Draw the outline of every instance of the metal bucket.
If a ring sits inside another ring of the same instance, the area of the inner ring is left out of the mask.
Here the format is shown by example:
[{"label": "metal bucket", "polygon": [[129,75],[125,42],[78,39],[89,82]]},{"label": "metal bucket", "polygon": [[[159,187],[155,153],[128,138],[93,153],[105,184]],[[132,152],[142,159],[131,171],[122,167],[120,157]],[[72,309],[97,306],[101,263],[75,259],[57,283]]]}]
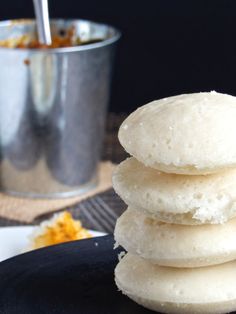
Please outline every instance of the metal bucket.
[{"label": "metal bucket", "polygon": [[[86,41],[100,39],[101,41],[79,46],[53,49],[17,49],[0,47],[0,189],[6,192],[31,197],[65,197],[80,194],[95,186],[97,181],[97,169],[103,137],[105,120],[110,88],[112,64],[115,44],[121,35],[114,27],[82,20],[54,20],[50,23],[53,34],[73,27],[80,38]],[[25,34],[35,34],[35,22],[30,20],[0,22],[0,40],[14,39]]]}]

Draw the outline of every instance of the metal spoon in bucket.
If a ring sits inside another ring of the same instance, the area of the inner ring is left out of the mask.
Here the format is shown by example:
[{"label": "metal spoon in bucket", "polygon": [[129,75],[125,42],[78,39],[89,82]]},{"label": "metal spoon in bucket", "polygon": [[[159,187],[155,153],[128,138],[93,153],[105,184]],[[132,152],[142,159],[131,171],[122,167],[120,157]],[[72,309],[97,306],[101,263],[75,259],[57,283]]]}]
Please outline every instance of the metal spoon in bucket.
[{"label": "metal spoon in bucket", "polygon": [[50,45],[51,45],[52,42],[51,37],[50,25],[49,21],[48,6],[48,1],[46,0],[33,0],[34,5],[34,9],[36,17],[36,19],[38,34],[39,41],[41,44]]}]

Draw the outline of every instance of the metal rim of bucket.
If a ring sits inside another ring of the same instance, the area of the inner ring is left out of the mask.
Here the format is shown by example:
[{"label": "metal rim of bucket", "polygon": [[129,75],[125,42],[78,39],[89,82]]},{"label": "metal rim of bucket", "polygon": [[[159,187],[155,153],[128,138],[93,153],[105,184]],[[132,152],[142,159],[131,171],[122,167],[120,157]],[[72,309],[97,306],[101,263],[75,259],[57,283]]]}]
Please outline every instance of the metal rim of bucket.
[{"label": "metal rim of bucket", "polygon": [[[108,24],[101,23],[95,22],[91,20],[79,19],[51,19],[50,21],[53,23],[66,21],[71,23],[76,22],[84,22],[91,23],[98,26],[102,26],[106,27],[115,33],[109,38],[102,40],[99,42],[84,45],[72,46],[73,47],[53,48],[46,49],[38,48],[17,48],[1,47],[0,45],[0,50],[8,50],[20,52],[30,51],[33,52],[41,52],[45,50],[45,52],[50,53],[60,53],[84,51],[103,47],[110,45],[116,42],[120,39],[121,35],[121,32],[116,28]],[[14,19],[10,20],[0,21],[0,28],[9,26],[10,27],[19,24],[31,24],[35,25],[35,20],[33,19]]]}]

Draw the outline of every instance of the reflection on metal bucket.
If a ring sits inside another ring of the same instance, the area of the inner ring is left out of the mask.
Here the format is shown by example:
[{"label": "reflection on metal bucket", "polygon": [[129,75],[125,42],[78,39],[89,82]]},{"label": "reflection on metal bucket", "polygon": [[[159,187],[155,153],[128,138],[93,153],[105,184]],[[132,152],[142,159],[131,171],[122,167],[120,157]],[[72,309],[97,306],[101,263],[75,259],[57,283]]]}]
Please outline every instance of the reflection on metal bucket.
[{"label": "reflection on metal bucket", "polygon": [[[83,32],[82,36],[93,39],[99,36],[104,41],[87,45],[67,48],[40,50],[0,48],[1,69],[0,74],[0,156],[1,160],[0,173],[0,188],[5,191],[21,195],[41,197],[68,196],[81,193],[90,188],[96,183],[96,171],[99,160],[104,130],[105,118],[109,95],[113,54],[115,43],[119,37],[119,33],[111,27],[86,21],[69,21],[57,20],[52,22],[52,28],[55,32],[59,29],[75,26],[78,33]],[[0,40],[8,38],[15,34],[22,34],[34,30],[34,23],[9,24],[3,21],[0,25]]]}]

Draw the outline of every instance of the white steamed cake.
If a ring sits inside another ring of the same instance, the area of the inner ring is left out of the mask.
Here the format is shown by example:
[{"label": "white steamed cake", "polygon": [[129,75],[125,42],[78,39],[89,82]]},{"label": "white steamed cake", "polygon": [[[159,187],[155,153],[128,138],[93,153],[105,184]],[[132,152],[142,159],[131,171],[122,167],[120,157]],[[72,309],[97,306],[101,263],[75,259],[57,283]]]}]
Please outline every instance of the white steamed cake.
[{"label": "white steamed cake", "polygon": [[236,259],[236,217],[224,224],[212,225],[199,225],[195,226],[171,224],[161,222],[161,221],[147,217],[144,213],[133,209],[127,209],[117,221],[114,234],[116,241],[129,252],[137,255],[151,262],[162,266],[177,267],[199,267],[219,264]]},{"label": "white steamed cake", "polygon": [[115,280],[118,287],[122,292],[136,302],[145,307],[162,313],[185,314],[194,314],[198,313],[205,314],[213,314],[226,313],[234,311],[236,307],[236,261],[226,263],[214,266],[197,268],[180,268],[166,267],[154,265],[141,258],[128,253],[125,257],[121,259],[115,270]]},{"label": "white steamed cake", "polygon": [[147,166],[169,173],[185,174],[189,175],[214,173],[224,169],[236,167],[236,97],[225,94],[213,92],[205,92],[199,93],[187,94],[166,98],[149,103],[139,108],[126,118],[122,124],[119,131],[119,139],[121,144],[127,152],[135,157]]},{"label": "white steamed cake", "polygon": [[127,159],[117,166],[113,174],[113,186],[115,190],[127,204],[162,220],[167,222],[176,223],[192,224],[211,223],[222,223],[235,216],[236,216],[236,168],[209,175],[197,175],[193,176],[170,174],[162,172],[145,166],[134,157]]}]

